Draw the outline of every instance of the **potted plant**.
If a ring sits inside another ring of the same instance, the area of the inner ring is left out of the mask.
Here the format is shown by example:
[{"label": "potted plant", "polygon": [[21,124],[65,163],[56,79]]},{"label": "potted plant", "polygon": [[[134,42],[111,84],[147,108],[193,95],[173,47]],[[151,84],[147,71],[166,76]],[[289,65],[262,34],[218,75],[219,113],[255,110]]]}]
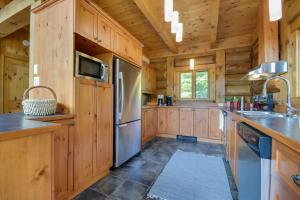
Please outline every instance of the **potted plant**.
[{"label": "potted plant", "polygon": [[238,107],[239,97],[234,96],[233,99],[233,106],[234,110],[238,110]]},{"label": "potted plant", "polygon": [[231,102],[233,101],[233,97],[225,97],[225,106],[227,110],[230,110]]}]

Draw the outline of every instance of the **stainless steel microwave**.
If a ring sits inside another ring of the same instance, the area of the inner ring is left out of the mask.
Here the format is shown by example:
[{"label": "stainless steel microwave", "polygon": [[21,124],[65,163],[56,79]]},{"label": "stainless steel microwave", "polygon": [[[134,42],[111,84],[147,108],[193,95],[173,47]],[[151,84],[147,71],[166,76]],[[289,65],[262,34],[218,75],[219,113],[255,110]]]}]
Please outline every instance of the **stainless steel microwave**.
[{"label": "stainless steel microwave", "polygon": [[109,69],[108,64],[106,64],[102,61],[101,60],[83,53],[81,52],[76,51],[75,54],[75,77],[82,77],[88,79],[93,79],[102,82],[108,82],[109,76]]}]

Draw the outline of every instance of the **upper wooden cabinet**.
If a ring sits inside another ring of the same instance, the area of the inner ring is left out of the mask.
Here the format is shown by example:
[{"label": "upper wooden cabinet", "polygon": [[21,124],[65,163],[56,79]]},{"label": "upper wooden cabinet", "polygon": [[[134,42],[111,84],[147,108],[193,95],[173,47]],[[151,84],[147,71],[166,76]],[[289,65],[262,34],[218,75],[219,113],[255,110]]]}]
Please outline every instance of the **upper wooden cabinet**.
[{"label": "upper wooden cabinet", "polygon": [[129,33],[106,14],[95,4],[88,0],[76,0],[76,5],[75,32],[80,35],[89,40],[120,56],[125,59],[140,66],[142,65],[142,45],[134,38]]},{"label": "upper wooden cabinet", "polygon": [[107,49],[112,49],[113,43],[113,38],[114,34],[113,30],[113,26],[109,20],[108,20],[103,16],[99,14],[97,16],[97,40],[99,44]]},{"label": "upper wooden cabinet", "polygon": [[156,90],[156,70],[153,68],[148,65],[150,64],[144,63],[143,62],[142,71],[142,92],[145,93],[154,94]]}]

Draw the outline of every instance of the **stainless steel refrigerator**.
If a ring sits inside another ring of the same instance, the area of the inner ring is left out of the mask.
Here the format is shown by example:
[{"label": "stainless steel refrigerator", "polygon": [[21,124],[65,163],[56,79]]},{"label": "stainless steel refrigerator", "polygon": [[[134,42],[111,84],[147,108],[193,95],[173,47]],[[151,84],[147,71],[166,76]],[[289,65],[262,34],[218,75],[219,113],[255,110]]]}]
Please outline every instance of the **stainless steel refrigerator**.
[{"label": "stainless steel refrigerator", "polygon": [[113,61],[114,77],[114,167],[117,167],[121,165],[136,154],[141,151],[141,72],[140,68],[126,62],[121,59],[114,57]]}]

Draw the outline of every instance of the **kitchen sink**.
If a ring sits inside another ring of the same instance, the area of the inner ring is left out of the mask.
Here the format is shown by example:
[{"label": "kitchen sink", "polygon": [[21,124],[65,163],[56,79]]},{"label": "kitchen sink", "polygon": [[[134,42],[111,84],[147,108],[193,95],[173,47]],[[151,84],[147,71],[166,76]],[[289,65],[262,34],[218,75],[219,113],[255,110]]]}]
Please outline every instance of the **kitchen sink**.
[{"label": "kitchen sink", "polygon": [[238,113],[251,117],[286,117],[286,115],[279,113],[274,112],[262,111],[237,111]]}]

